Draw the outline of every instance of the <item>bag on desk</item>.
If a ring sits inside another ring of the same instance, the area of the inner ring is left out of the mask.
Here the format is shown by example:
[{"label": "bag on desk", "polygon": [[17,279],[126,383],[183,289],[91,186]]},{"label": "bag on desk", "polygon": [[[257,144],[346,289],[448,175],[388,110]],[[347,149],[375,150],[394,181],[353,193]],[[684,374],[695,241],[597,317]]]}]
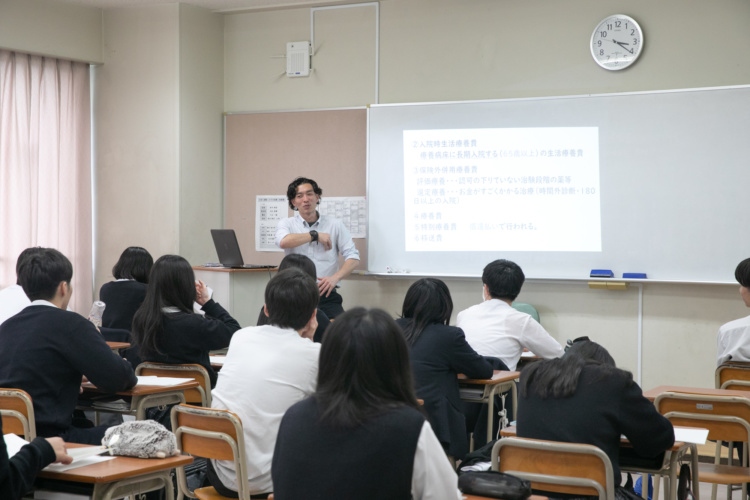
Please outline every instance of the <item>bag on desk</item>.
[{"label": "bag on desk", "polygon": [[531,494],[531,484],[530,482],[511,475],[494,471],[483,471],[479,472],[469,472],[459,475],[458,486],[462,493],[506,500],[526,500]]},{"label": "bag on desk", "polygon": [[149,420],[130,421],[108,429],[102,441],[103,445],[109,447],[112,454],[122,456],[129,456],[141,458],[164,458],[179,454],[175,435],[159,423]]}]

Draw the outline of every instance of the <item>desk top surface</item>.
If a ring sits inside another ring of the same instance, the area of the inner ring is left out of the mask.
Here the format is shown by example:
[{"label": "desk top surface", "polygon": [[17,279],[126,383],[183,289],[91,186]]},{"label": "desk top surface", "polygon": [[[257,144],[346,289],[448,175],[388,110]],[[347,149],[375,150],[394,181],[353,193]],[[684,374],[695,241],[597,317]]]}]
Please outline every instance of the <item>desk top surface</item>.
[{"label": "desk top surface", "polygon": [[[162,459],[145,459],[130,457],[117,457],[113,459],[60,472],[40,471],[38,476],[47,479],[64,480],[85,483],[107,483],[180,466],[192,463],[193,459],[190,455],[180,455]],[[89,446],[67,442],[66,447],[72,448]]]},{"label": "desk top surface", "polygon": [[244,268],[232,268],[214,267],[196,266],[192,266],[193,270],[204,271],[217,272],[240,273],[247,273],[277,271],[279,267],[261,268],[246,269]]},{"label": "desk top surface", "polygon": [[[127,396],[140,396],[169,392],[177,390],[185,390],[199,387],[200,383],[196,380],[189,380],[180,384],[167,386],[143,385],[144,384],[137,385],[129,390],[117,392],[116,395]],[[99,389],[89,382],[82,384],[84,392],[97,392],[102,393]]]},{"label": "desk top surface", "polygon": [[495,370],[491,379],[469,379],[463,374],[458,374],[459,383],[482,385],[493,385],[518,379],[520,372],[516,371],[511,371]]},{"label": "desk top surface", "polygon": [[652,401],[661,394],[667,392],[673,392],[717,396],[734,396],[750,398],[750,392],[746,391],[733,390],[709,388],[701,388],[677,386],[663,385],[654,388],[643,393],[645,397]]},{"label": "desk top surface", "polygon": [[130,347],[131,344],[126,342],[120,342],[106,341],[107,345],[113,350],[123,349],[126,348]]}]

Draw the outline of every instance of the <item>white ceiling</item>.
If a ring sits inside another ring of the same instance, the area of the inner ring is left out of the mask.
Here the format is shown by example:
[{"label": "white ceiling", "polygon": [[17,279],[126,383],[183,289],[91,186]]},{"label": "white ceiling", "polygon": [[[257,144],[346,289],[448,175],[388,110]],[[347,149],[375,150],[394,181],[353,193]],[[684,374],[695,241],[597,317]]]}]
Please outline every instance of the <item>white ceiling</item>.
[{"label": "white ceiling", "polygon": [[106,9],[116,7],[122,7],[178,3],[190,4],[208,9],[215,12],[250,11],[301,7],[315,7],[320,6],[359,3],[364,0],[330,0],[326,1],[318,0],[54,0],[60,2],[95,7]]}]

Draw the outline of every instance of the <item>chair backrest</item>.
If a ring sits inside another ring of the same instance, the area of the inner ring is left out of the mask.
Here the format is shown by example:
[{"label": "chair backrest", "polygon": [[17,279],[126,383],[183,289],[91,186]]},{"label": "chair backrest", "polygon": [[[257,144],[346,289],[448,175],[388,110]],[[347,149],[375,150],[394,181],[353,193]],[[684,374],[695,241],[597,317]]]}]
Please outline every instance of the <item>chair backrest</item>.
[{"label": "chair backrest", "polygon": [[[246,500],[250,498],[247,475],[245,447],[243,431],[241,421],[234,413],[224,410],[199,407],[183,404],[173,407],[171,414],[171,422],[179,447],[182,451],[191,455],[210,459],[234,461],[236,473],[239,498]],[[177,470],[178,486],[183,494],[196,498],[189,490],[183,467]]]},{"label": "chair backrest", "polygon": [[608,457],[601,449],[592,445],[556,442],[514,437],[499,439],[492,448],[492,469],[526,479],[532,482],[532,488],[548,491],[578,495],[598,495],[601,500],[614,500],[615,483],[612,465]]},{"label": "chair backrest", "polygon": [[719,366],[715,372],[715,388],[737,390],[745,390],[750,391],[750,363],[738,362],[726,362]]},{"label": "chair backrest", "polygon": [[528,314],[534,318],[540,324],[540,318],[538,312],[534,306],[530,304],[526,303],[517,302],[513,302],[511,305],[513,308],[521,312]]},{"label": "chair backrest", "polygon": [[[709,430],[708,439],[719,441],[748,442],[750,438],[750,399],[734,396],[716,396],[671,392],[658,395],[654,403],[658,411],[671,421],[673,425],[705,428]],[[743,466],[748,465],[743,459]]]},{"label": "chair backrest", "polygon": [[185,378],[192,378],[200,383],[199,387],[192,389],[187,389],[184,393],[186,402],[206,407],[211,407],[211,383],[209,375],[207,371],[202,365],[196,364],[171,364],[148,362],[142,362],[136,367],[135,375],[172,377]]},{"label": "chair backrest", "polygon": [[34,412],[31,398],[28,393],[20,389],[0,388],[0,415],[2,419],[2,427],[4,433],[13,433],[23,437],[30,442],[36,437]]}]

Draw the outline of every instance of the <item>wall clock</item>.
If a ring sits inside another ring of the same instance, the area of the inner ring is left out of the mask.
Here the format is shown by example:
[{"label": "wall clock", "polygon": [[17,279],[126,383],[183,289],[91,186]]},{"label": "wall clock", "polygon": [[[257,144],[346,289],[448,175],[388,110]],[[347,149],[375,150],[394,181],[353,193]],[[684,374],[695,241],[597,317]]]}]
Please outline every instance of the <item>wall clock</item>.
[{"label": "wall clock", "polygon": [[591,54],[598,65],[607,70],[622,70],[633,64],[641,54],[643,46],[643,33],[638,23],[632,18],[626,15],[616,14],[607,17],[597,25],[591,37]]}]

